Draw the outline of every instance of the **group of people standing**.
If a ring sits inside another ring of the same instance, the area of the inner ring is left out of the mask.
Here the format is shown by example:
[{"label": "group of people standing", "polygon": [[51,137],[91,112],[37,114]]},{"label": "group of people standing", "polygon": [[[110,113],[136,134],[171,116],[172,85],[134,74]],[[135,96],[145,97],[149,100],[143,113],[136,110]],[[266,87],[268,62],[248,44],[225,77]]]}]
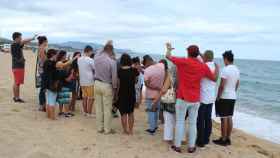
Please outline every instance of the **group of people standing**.
[{"label": "group of people standing", "polygon": [[[75,106],[76,100],[81,91],[83,101],[82,112],[84,116],[96,118],[97,133],[114,134],[111,123],[113,118],[113,113],[117,108],[121,116],[121,124],[123,128],[123,133],[129,135],[133,135],[134,117],[134,109],[138,107],[142,102],[142,89],[145,89],[145,101],[148,123],[147,133],[153,135],[157,133],[160,117],[164,125],[164,129],[163,138],[171,147],[175,152],[181,152],[181,144],[186,141],[185,128],[185,121],[188,120],[188,152],[192,153],[196,151],[196,147],[203,147],[210,143],[210,137],[212,130],[212,108],[215,102],[216,115],[221,118],[221,138],[212,141],[216,144],[226,146],[231,144],[232,118],[239,85],[239,70],[234,64],[234,56],[232,51],[227,51],[223,54],[223,58],[225,66],[220,72],[219,67],[214,61],[214,51],[208,50],[201,54],[198,46],[192,45],[187,48],[187,57],[176,57],[171,54],[173,49],[170,43],[166,43],[166,58],[156,62],[151,56],[147,55],[143,56],[142,64],[139,57],[132,58],[129,54],[123,53],[119,59],[116,58],[112,41],[108,41],[102,50],[96,51],[90,46],[86,46],[83,53],[79,52],[75,52],[71,58],[67,58],[67,52],[62,50],[48,49],[48,39],[44,36],[38,36],[38,54],[36,68],[36,87],[40,88],[39,97],[40,111],[46,111],[47,117],[53,120],[56,120],[55,109],[56,105],[60,106],[59,116],[71,117],[74,116]],[[23,46],[36,38],[22,40],[21,33],[15,32],[13,35],[14,42],[11,49],[13,71],[15,80],[14,89],[14,102],[24,102],[19,96],[19,88],[24,80],[24,66],[25,60],[22,51]],[[216,83],[219,79],[219,76],[221,76],[218,92],[216,93]]]}]

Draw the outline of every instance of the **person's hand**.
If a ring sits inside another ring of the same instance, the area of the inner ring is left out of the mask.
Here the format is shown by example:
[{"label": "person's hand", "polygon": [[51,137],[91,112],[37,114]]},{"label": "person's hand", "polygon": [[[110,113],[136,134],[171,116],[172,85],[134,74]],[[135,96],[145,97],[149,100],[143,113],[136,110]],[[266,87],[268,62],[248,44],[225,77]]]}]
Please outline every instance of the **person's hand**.
[{"label": "person's hand", "polygon": [[31,39],[34,40],[38,37],[38,34],[34,34],[33,38]]},{"label": "person's hand", "polygon": [[79,58],[79,55],[77,55],[73,57],[72,60],[73,61]]},{"label": "person's hand", "polygon": [[174,49],[171,44],[172,43],[167,42],[166,45],[167,52],[168,51],[172,51]]},{"label": "person's hand", "polygon": [[152,109],[151,110],[152,112],[156,112],[157,110],[157,106],[156,105],[158,104],[154,103],[152,105]]}]

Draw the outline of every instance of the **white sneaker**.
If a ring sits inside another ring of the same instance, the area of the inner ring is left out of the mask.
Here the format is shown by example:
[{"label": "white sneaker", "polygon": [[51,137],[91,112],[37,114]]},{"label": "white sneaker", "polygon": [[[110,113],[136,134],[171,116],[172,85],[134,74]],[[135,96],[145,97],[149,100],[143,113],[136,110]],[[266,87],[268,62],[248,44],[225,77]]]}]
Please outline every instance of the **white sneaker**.
[{"label": "white sneaker", "polygon": [[83,116],[88,116],[88,113],[83,112],[83,114],[82,112]]}]

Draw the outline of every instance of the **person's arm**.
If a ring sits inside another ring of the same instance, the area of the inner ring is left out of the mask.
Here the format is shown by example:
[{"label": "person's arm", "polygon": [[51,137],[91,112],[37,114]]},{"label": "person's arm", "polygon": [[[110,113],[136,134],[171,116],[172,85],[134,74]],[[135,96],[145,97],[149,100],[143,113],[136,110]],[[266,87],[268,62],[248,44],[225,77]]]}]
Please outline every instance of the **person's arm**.
[{"label": "person's arm", "polygon": [[37,35],[36,33],[32,38],[29,38],[22,40],[21,45],[24,45],[31,42],[31,41],[36,40],[34,39],[38,36]]},{"label": "person's arm", "polygon": [[215,75],[214,73],[215,77],[215,81],[216,83],[219,77],[219,70],[220,72],[218,64],[215,63]]},{"label": "person's arm", "polygon": [[68,60],[68,61],[64,63],[60,61],[61,62],[57,62],[56,67],[57,68],[63,69],[68,66],[72,64],[72,60]]},{"label": "person's arm", "polygon": [[73,59],[71,59],[64,63],[62,62],[57,62],[56,67],[57,68],[63,69],[72,64],[73,61],[79,57],[78,56],[74,57]]},{"label": "person's arm", "polygon": [[166,43],[166,50],[165,57],[176,65],[179,65],[185,62],[184,58],[180,58],[172,56],[172,50],[174,50],[174,47],[173,49],[170,43]]},{"label": "person's arm", "polygon": [[226,82],[226,79],[225,78],[221,78],[221,80],[218,90],[217,100],[219,100],[223,93]]},{"label": "person's arm", "polygon": [[111,64],[111,72],[112,80],[113,96],[113,102],[116,102],[118,98],[117,97],[119,96],[117,96],[119,84],[118,73],[117,66],[117,62],[115,61],[114,60]]},{"label": "person's arm", "polygon": [[240,85],[240,81],[238,80],[236,84],[235,91],[237,91]]},{"label": "person's arm", "polygon": [[150,80],[145,80],[144,82],[146,87],[152,90],[160,91],[162,89],[160,88],[153,87],[150,83]]},{"label": "person's arm", "polygon": [[171,77],[169,73],[168,72],[165,78],[163,86],[160,91],[160,92],[153,100],[153,105],[160,100],[161,97],[165,94],[166,94],[166,93],[171,86],[172,82],[171,84]]},{"label": "person's arm", "polygon": [[219,74],[219,68],[217,64],[215,64],[215,71],[213,74],[207,65],[205,63],[204,66],[205,76],[209,79],[215,82],[218,80]]},{"label": "person's arm", "polygon": [[40,59],[44,61],[47,59],[45,51],[45,48],[40,47],[38,51],[40,51],[38,53],[40,54],[38,54]]},{"label": "person's arm", "polygon": [[95,70],[94,61],[93,59],[92,62],[90,64],[93,74],[95,74]]},{"label": "person's arm", "polygon": [[169,73],[167,73],[167,75],[162,88],[161,87],[160,96],[163,96],[168,90],[171,86],[171,77]]}]

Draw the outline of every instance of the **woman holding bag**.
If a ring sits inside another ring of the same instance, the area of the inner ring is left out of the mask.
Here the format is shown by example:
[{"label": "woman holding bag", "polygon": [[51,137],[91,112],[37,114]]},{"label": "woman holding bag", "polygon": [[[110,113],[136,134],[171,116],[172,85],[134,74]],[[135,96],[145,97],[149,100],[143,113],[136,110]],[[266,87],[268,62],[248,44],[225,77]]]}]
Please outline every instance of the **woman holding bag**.
[{"label": "woman holding bag", "polygon": [[176,78],[176,74],[174,78],[173,75],[176,72],[170,72],[168,68],[168,64],[166,60],[162,59],[163,60],[159,61],[165,65],[165,77],[164,84],[160,92],[160,94],[158,100],[160,98],[161,107],[163,111],[164,125],[164,133],[163,138],[168,144],[172,144],[173,138],[174,138],[175,118],[175,108],[176,98],[175,89],[176,83],[175,85]]}]

